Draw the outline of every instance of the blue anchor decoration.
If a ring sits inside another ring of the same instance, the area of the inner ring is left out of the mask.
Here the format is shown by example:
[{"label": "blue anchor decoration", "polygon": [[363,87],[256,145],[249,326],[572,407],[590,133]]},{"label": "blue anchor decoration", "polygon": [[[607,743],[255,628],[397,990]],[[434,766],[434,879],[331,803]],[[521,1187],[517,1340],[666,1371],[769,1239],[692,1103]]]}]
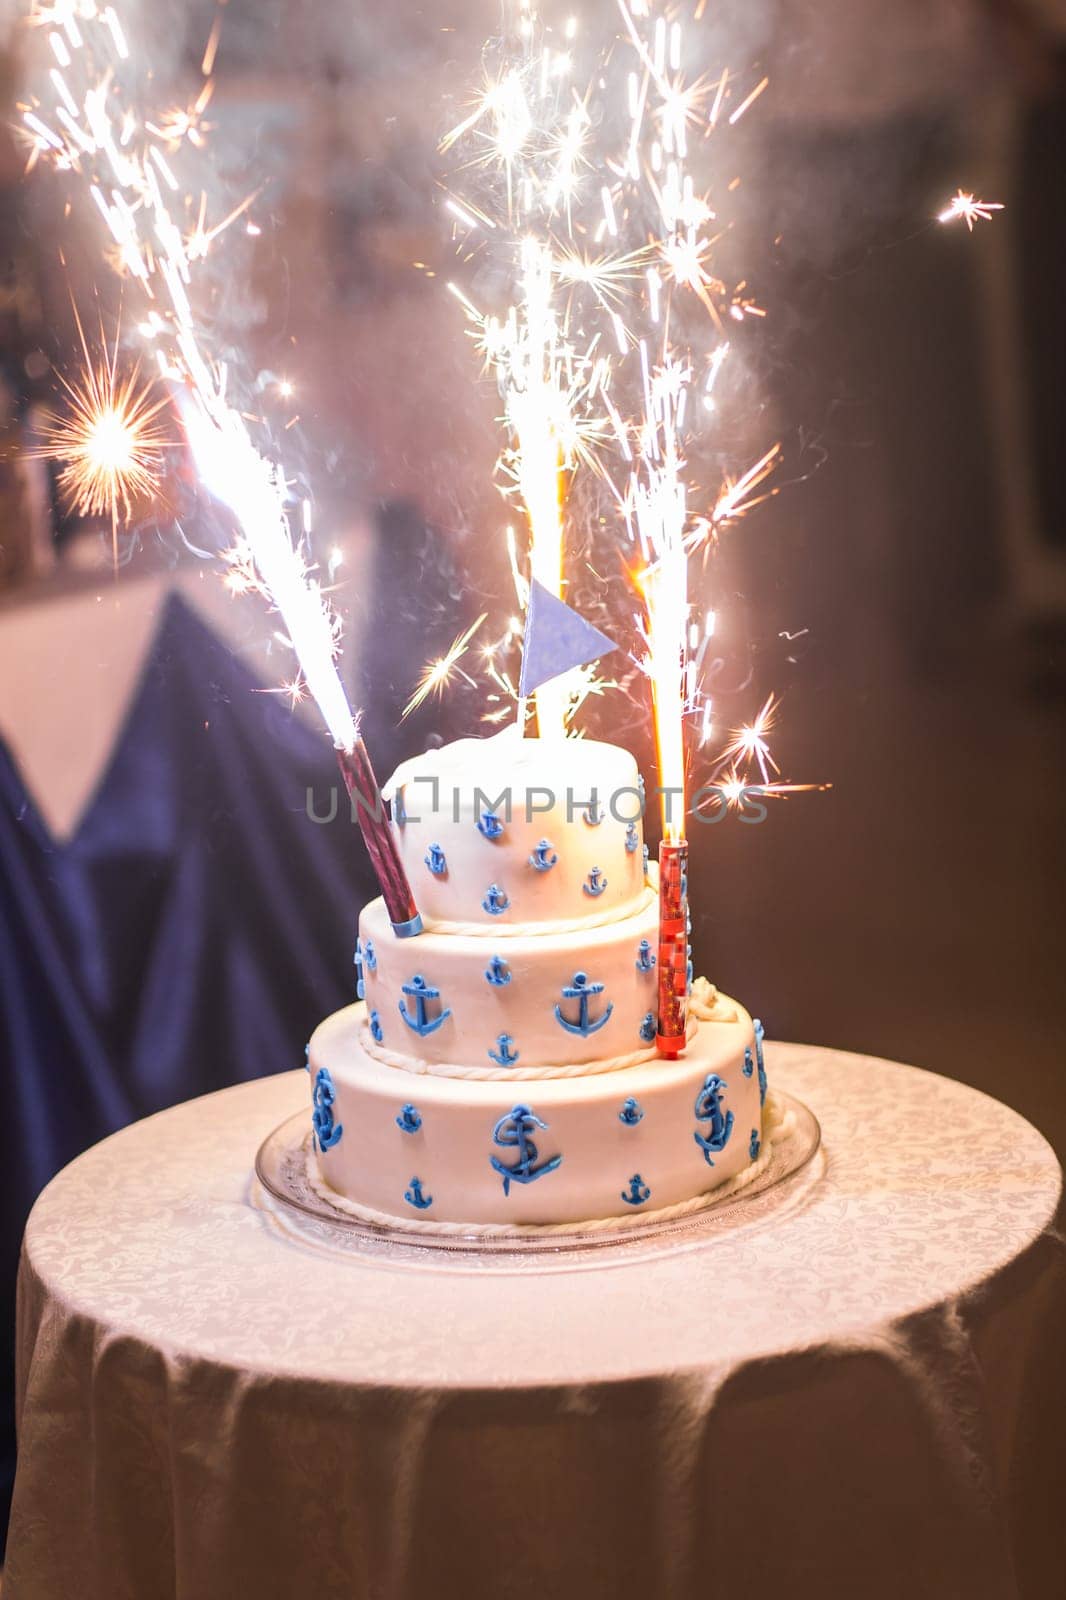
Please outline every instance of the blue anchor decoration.
[{"label": "blue anchor decoration", "polygon": [[608,881],[599,866],[594,866],[590,871],[582,887],[585,894],[591,897],[597,897],[603,893],[608,885]]},{"label": "blue anchor decoration", "polygon": [[639,1036],[643,1042],[650,1043],[655,1040],[657,1029],[656,1014],[650,1011],[643,1016],[639,1029]]},{"label": "blue anchor decoration", "polygon": [[585,806],[583,814],[585,823],[589,826],[596,827],[602,823],[606,814],[605,810],[598,802],[594,791],[592,796]]},{"label": "blue anchor decoration", "polygon": [[644,843],[642,856],[643,864],[643,874],[646,882],[649,875],[649,864],[650,846]]},{"label": "blue anchor decoration", "polygon": [[637,1126],[643,1119],[644,1113],[636,1098],[628,1097],[624,1102],[621,1110],[618,1115],[619,1121],[628,1126]]},{"label": "blue anchor decoration", "polygon": [[711,1128],[709,1136],[702,1136],[698,1129],[694,1131],[694,1139],[703,1151],[704,1157],[709,1166],[715,1165],[710,1156],[723,1150],[731,1134],[735,1120],[733,1110],[723,1114],[721,1107],[721,1095],[728,1086],[720,1076],[712,1073],[707,1076],[695,1104],[695,1113],[697,1120],[710,1122]]},{"label": "blue anchor decoration", "polygon": [[637,783],[641,804],[641,815],[644,811],[646,798],[646,786],[644,776],[638,773]]},{"label": "blue anchor decoration", "polygon": [[543,872],[550,870],[558,861],[558,855],[553,849],[551,842],[546,838],[542,838],[535,847],[529,858],[529,865],[538,871]]},{"label": "blue anchor decoration", "polygon": [[629,1181],[629,1191],[621,1193],[621,1198],[628,1204],[635,1206],[643,1205],[650,1196],[651,1190],[643,1183],[642,1176],[638,1173],[633,1175]]},{"label": "blue anchor decoration", "polygon": [[411,1014],[403,999],[398,1004],[400,1015],[411,1030],[424,1037],[437,1031],[452,1014],[450,1008],[443,1007],[435,1017],[430,1017],[427,1012],[427,1003],[440,1000],[440,990],[430,985],[422,975],[416,974],[409,983],[402,985],[402,993],[415,1001],[415,1015]]},{"label": "blue anchor decoration", "polygon": [[403,1106],[401,1114],[394,1119],[398,1127],[405,1133],[413,1134],[418,1132],[422,1126],[422,1116],[413,1104],[408,1103]]},{"label": "blue anchor decoration", "polygon": [[538,1164],[538,1149],[531,1136],[535,1129],[546,1130],[548,1126],[527,1105],[518,1104],[495,1124],[492,1135],[493,1143],[502,1148],[516,1150],[516,1159],[513,1165],[507,1166],[496,1156],[490,1156],[490,1164],[502,1176],[504,1196],[509,1195],[511,1183],[528,1184],[557,1169],[563,1160],[562,1155],[558,1154]]},{"label": "blue anchor decoration", "polygon": [[518,1061],[520,1052],[513,1048],[514,1040],[512,1036],[506,1033],[501,1033],[497,1039],[497,1050],[490,1048],[488,1052],[489,1057],[499,1065],[503,1067],[510,1067]]},{"label": "blue anchor decoration", "polygon": [[752,1128],[749,1143],[749,1159],[754,1162],[759,1156],[761,1145],[759,1130]]},{"label": "blue anchor decoration", "polygon": [[447,870],[447,865],[445,853],[439,843],[431,843],[424,859],[426,865],[431,873],[437,876],[444,876]]},{"label": "blue anchor decoration", "polygon": [[406,811],[405,790],[401,787],[397,792],[392,803],[392,818],[395,824],[401,829],[405,827],[408,819]]},{"label": "blue anchor decoration", "polygon": [[378,1011],[372,1008],[369,1015],[369,1027],[371,1035],[376,1042],[381,1043],[383,1036],[383,1032]]},{"label": "blue anchor decoration", "polygon": [[477,822],[477,829],[482,836],[490,841],[498,839],[504,833],[504,822],[496,812],[486,811],[481,814]]},{"label": "blue anchor decoration", "polygon": [[334,1121],[333,1109],[336,1097],[335,1087],[329,1070],[322,1066],[317,1073],[314,1084],[313,1097],[312,1128],[313,1140],[323,1152],[334,1147],[342,1139],[343,1125]]},{"label": "blue anchor decoration", "polygon": [[496,916],[500,915],[510,907],[510,900],[506,892],[493,882],[489,887],[482,902],[482,909],[491,915]]},{"label": "blue anchor decoration", "polygon": [[642,939],[638,948],[638,956],[635,964],[638,971],[649,972],[655,968],[657,956],[653,953],[651,942],[647,939]]},{"label": "blue anchor decoration", "polygon": [[636,852],[639,844],[639,835],[635,821],[632,820],[627,823],[625,839],[625,848],[627,853],[632,854]]},{"label": "blue anchor decoration", "polygon": [[763,1050],[764,1028],[762,1021],[756,1018],[753,1025],[754,1029],[756,1056],[760,1097],[760,1105],[765,1103],[767,1088],[767,1079],[765,1069]]},{"label": "blue anchor decoration", "polygon": [[744,1054],[744,1061],[742,1069],[743,1076],[747,1078],[751,1078],[754,1071],[754,1067],[752,1051],[750,1047],[745,1047]]},{"label": "blue anchor decoration", "polygon": [[378,964],[375,948],[372,940],[367,939],[363,951],[363,961],[367,970],[371,972],[376,972]]},{"label": "blue anchor decoration", "polygon": [[358,1000],[365,1000],[365,985],[363,955],[360,941],[357,937],[353,958],[356,978],[356,995]]},{"label": "blue anchor decoration", "polygon": [[489,965],[484,974],[487,982],[491,985],[499,987],[505,986],[512,981],[512,974],[506,959],[498,955],[491,956]]},{"label": "blue anchor decoration", "polygon": [[429,1208],[433,1202],[433,1197],[425,1195],[422,1188],[422,1181],[416,1176],[411,1179],[409,1188],[404,1193],[405,1200],[416,1209],[423,1210]]},{"label": "blue anchor decoration", "polygon": [[590,1000],[604,992],[605,983],[590,983],[586,973],[579,971],[574,974],[571,984],[562,989],[563,1000],[577,999],[579,1003],[578,1020],[570,1021],[563,1015],[561,1005],[557,1003],[554,1008],[555,1018],[566,1031],[586,1037],[602,1028],[613,1014],[613,1003],[608,1003],[604,1012],[597,1018],[590,1018]]}]

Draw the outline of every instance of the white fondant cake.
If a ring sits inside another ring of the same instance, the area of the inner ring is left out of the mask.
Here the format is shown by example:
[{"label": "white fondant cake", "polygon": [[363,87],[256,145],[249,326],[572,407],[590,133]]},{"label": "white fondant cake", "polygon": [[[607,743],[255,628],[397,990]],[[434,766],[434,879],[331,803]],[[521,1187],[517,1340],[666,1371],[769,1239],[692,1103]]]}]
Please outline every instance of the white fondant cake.
[{"label": "white fondant cake", "polygon": [[415,939],[397,939],[380,899],[361,914],[356,959],[360,1003],[327,1018],[309,1043],[313,1099],[312,1182],[338,1204],[367,1218],[446,1229],[575,1228],[692,1208],[720,1184],[744,1182],[766,1159],[761,1031],[744,1010],[700,979],[692,986],[687,1047],[678,1061],[664,1061],[655,1052],[658,904],[643,851],[642,789],[633,758],[619,748],[590,741],[521,740],[512,729],[487,741],[463,740],[403,765],[389,784],[396,837],[427,930]]}]

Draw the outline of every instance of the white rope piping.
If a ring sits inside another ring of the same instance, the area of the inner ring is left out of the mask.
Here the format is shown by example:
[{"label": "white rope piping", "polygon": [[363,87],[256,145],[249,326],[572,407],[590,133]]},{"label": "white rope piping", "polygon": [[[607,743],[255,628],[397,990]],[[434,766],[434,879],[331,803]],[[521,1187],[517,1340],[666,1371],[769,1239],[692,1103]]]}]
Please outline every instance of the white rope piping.
[{"label": "white rope piping", "polygon": [[[630,1069],[656,1058],[656,1046],[652,1044],[634,1052],[584,1063],[512,1068],[493,1068],[458,1063],[432,1062],[384,1047],[373,1039],[368,1026],[364,1025],[359,1034],[359,1044],[367,1055],[385,1065],[419,1076],[432,1076],[467,1081],[529,1081],[583,1077]],[[737,1011],[722,1004],[715,988],[704,978],[695,980],[690,997],[686,1044],[694,1038],[700,1022],[732,1022],[737,1020]]]},{"label": "white rope piping", "polygon": [[631,900],[613,908],[579,918],[523,923],[509,923],[503,917],[490,923],[438,920],[423,912],[424,928],[427,932],[444,935],[499,939],[501,935],[528,937],[551,936],[589,930],[613,924],[643,913],[657,898],[657,889],[647,881],[638,900]]},{"label": "white rope piping", "polygon": [[786,1142],[794,1130],[795,1119],[791,1110],[783,1107],[771,1091],[767,1096],[764,1112],[764,1140],[758,1159],[726,1182],[691,1199],[648,1212],[566,1224],[474,1224],[435,1222],[397,1217],[354,1202],[330,1187],[319,1173],[312,1144],[307,1146],[306,1173],[309,1184],[318,1197],[335,1209],[365,1221],[395,1229],[448,1236],[462,1235],[489,1238],[565,1236],[579,1234],[601,1234],[632,1229],[636,1225],[675,1220],[697,1213],[745,1189],[766,1170],[773,1155],[773,1137]]},{"label": "white rope piping", "polygon": [[[596,1075],[629,1069],[656,1057],[656,1046],[652,1044],[629,1054],[592,1061],[587,1063],[523,1068],[484,1068],[480,1066],[448,1063],[433,1063],[384,1048],[375,1042],[365,1026],[361,1031],[359,1042],[367,1054],[382,1063],[416,1075],[426,1075],[468,1081],[515,1081],[562,1079]],[[700,1024],[695,1018],[691,1018],[686,1040],[691,1040]]]}]

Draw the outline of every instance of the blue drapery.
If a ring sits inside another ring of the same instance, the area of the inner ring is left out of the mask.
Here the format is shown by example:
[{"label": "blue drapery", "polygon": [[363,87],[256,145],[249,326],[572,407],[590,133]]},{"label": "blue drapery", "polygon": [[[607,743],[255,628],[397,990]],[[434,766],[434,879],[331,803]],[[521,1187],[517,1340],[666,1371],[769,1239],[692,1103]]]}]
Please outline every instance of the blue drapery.
[{"label": "blue drapery", "polygon": [[[107,771],[74,837],[64,845],[53,841],[7,752],[0,745],[0,1044],[4,1065],[0,1126],[6,1183],[0,1246],[0,1283],[5,1347],[0,1392],[4,1488],[9,1487],[14,1457],[11,1381],[14,1284],[22,1227],[34,1198],[51,1176],[83,1149],[126,1123],[196,1094],[302,1063],[304,1043],[319,1018],[353,997],[351,957],[358,908],[375,890],[358,832],[352,824],[328,740],[299,723],[276,696],[258,693],[253,678],[179,597],[169,599],[135,697]],[[307,813],[310,788],[318,817],[329,816],[333,789],[339,794],[334,820],[316,824]]]}]

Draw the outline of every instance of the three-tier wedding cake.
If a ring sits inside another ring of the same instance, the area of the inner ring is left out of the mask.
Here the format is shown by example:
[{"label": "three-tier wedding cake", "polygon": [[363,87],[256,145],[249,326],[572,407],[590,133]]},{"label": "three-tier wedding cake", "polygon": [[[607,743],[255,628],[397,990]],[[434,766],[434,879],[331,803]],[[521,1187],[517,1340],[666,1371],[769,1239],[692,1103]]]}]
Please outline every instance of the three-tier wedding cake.
[{"label": "three-tier wedding cake", "polygon": [[368,1221],[469,1233],[609,1227],[697,1210],[725,1183],[737,1188],[757,1175],[768,1161],[774,1111],[766,1102],[761,1025],[704,979],[690,980],[687,1044],[678,1060],[656,1054],[658,897],[642,836],[643,788],[634,759],[620,747],[588,740],[525,740],[510,730],[491,739],[459,741],[403,764],[386,787],[399,849],[426,927],[419,937],[397,938],[380,898],[361,912],[355,958],[359,1001],[323,1021],[307,1047],[313,1097],[310,1179],[323,1199]]}]

